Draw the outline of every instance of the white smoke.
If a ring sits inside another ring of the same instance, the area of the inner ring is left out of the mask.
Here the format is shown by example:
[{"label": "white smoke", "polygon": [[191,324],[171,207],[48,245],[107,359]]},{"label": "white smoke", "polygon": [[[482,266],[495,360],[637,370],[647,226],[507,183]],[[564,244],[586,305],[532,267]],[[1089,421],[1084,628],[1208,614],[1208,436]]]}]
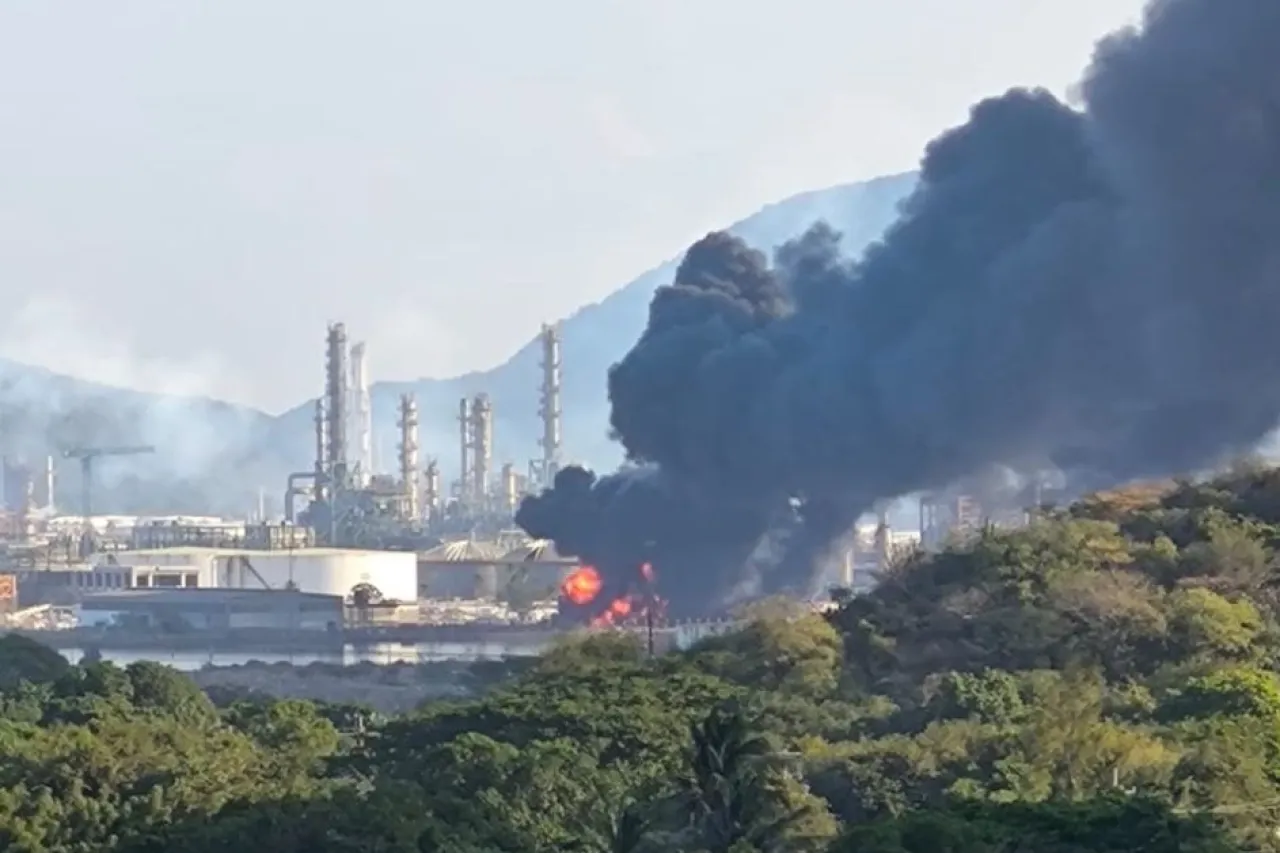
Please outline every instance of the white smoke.
[{"label": "white smoke", "polygon": [[[237,394],[234,379],[226,364],[200,347],[205,332],[194,317],[191,354],[181,358],[146,358],[139,354],[132,341],[70,300],[40,293],[0,320],[0,357],[17,363],[0,369],[0,405],[5,417],[0,441],[10,453],[56,452],[76,444],[153,445],[155,456],[130,459],[103,467],[104,486],[114,472],[127,471],[150,478],[197,479],[209,475],[230,456],[247,453],[254,429],[262,424],[256,412],[227,410],[214,415],[208,401]],[[69,377],[91,385],[74,385],[59,377]]]}]

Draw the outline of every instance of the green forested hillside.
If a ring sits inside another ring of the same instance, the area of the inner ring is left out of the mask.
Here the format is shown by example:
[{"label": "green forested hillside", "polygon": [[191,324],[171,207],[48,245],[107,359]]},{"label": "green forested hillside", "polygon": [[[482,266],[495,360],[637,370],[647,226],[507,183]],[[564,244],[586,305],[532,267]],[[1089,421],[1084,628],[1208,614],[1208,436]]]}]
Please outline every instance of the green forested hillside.
[{"label": "green forested hillside", "polygon": [[935,554],[907,559],[873,594],[848,601],[828,618],[805,615],[778,601],[759,604],[746,630],[651,661],[630,638],[609,633],[571,641],[471,699],[427,705],[409,716],[385,719],[361,708],[241,699],[217,708],[184,676],[156,665],[69,667],[53,654],[12,637],[0,641],[0,849],[15,851],[440,851],[450,853],[565,851],[834,851],[838,853],[1037,853],[1041,851],[1216,851],[1280,849],[1280,599],[1275,582],[1280,531],[1280,470],[1242,469],[1213,482],[1160,484],[1097,495],[1016,531],[990,530]]}]

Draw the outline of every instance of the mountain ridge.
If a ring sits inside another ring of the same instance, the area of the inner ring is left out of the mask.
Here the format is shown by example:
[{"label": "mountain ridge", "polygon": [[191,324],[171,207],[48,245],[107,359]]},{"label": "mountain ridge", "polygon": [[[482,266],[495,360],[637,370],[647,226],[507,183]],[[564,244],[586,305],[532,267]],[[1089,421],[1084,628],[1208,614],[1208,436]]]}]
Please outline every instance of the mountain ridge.
[{"label": "mountain ridge", "polygon": [[[258,487],[272,497],[282,491],[286,473],[312,467],[314,397],[276,415],[209,397],[160,395],[63,376],[41,367],[0,360],[0,426],[5,429],[4,454],[30,456],[75,442],[83,444],[154,444],[156,455],[117,462],[99,476],[105,493],[98,506],[124,512],[242,512],[255,501]],[[538,453],[537,405],[540,351],[536,332],[501,364],[451,377],[375,382],[371,388],[376,463],[383,470],[394,468],[396,406],[400,394],[414,393],[419,405],[423,459],[438,458],[445,481],[457,476],[457,400],[486,392],[494,402],[495,462],[513,461],[519,470]],[[563,377],[564,445],[567,459],[605,468],[620,462],[620,454],[607,435],[608,413],[604,372],[624,354],[643,330],[653,290],[670,281],[684,249],[597,301],[582,306],[561,320]],[[846,251],[856,255],[885,231],[917,180],[910,172],[800,193],[767,205],[725,229],[767,253],[822,220],[844,234]],[[62,465],[58,497],[65,502],[78,488],[78,472]],[[317,360],[316,387],[321,384],[321,367]],[[24,428],[12,429],[15,416]],[[377,340],[368,341],[375,356]]]}]

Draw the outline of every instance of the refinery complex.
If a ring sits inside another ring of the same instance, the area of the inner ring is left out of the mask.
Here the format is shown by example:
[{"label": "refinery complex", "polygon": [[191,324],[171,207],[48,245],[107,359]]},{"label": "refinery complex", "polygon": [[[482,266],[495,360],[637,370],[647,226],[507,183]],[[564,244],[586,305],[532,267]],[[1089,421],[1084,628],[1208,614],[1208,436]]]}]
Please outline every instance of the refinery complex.
[{"label": "refinery complex", "polygon": [[[56,458],[33,465],[6,459],[3,471],[4,527],[0,535],[0,616],[8,629],[65,633],[70,644],[128,642],[143,643],[233,643],[235,637],[286,634],[301,644],[344,641],[356,636],[418,640],[426,633],[464,626],[486,631],[556,629],[567,624],[560,604],[577,598],[594,569],[519,530],[512,520],[522,498],[549,486],[562,466],[560,329],[543,325],[539,406],[541,455],[522,464],[499,459],[495,451],[494,401],[484,392],[457,401],[457,479],[443,483],[438,457],[425,457],[420,447],[417,402],[411,394],[398,398],[396,473],[379,473],[373,463],[373,419],[365,343],[350,343],[344,324],[334,323],[326,331],[323,391],[314,407],[314,466],[281,482],[283,514],[275,518],[101,516],[93,512],[94,464],[101,458],[154,452],[150,446],[72,447],[61,455],[80,468],[83,493],[78,513],[67,515],[54,506]],[[851,534],[843,558],[833,565],[831,583],[857,590],[868,588],[887,564],[911,549],[935,546],[955,530],[974,529],[995,519],[972,495],[956,493],[922,498],[919,530],[892,530],[885,508]],[[719,630],[719,618],[695,627],[667,624],[659,608],[636,608],[647,630]],[[603,615],[611,622],[626,626],[630,605],[616,600]]]},{"label": "refinery complex", "polygon": [[289,475],[284,494],[284,523],[309,528],[320,544],[336,547],[388,547],[419,550],[452,538],[493,539],[510,530],[515,510],[522,496],[549,486],[561,464],[561,364],[559,327],[544,325],[540,336],[542,359],[539,416],[542,427],[541,456],[520,469],[513,461],[495,462],[494,403],[484,392],[458,401],[458,479],[445,485],[437,458],[423,459],[420,449],[417,400],[411,395],[402,395],[398,401],[396,474],[375,474],[372,457],[373,421],[364,343],[349,345],[344,324],[333,324],[327,333],[324,393],[316,402],[314,468]]}]

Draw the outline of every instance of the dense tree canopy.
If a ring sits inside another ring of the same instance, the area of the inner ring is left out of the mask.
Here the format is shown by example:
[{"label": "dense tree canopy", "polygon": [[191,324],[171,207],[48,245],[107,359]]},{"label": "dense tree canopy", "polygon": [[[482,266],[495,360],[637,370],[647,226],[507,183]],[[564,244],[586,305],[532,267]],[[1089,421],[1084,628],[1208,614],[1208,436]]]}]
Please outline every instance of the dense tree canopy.
[{"label": "dense tree canopy", "polygon": [[12,636],[0,638],[0,849],[17,853],[209,851],[440,851],[446,853],[573,851],[960,853],[1280,850],[1280,573],[1280,472],[1254,467],[1209,482],[1157,484],[1099,494],[1015,530],[991,530],[901,563],[869,594],[847,599],[827,617],[772,602],[753,608],[743,630],[655,660],[627,633],[599,633],[566,641],[532,666],[512,666],[505,679],[487,672],[469,698],[427,703],[411,714],[383,718],[368,709],[295,700],[209,699],[185,676],[155,664],[69,666],[49,650]]}]

